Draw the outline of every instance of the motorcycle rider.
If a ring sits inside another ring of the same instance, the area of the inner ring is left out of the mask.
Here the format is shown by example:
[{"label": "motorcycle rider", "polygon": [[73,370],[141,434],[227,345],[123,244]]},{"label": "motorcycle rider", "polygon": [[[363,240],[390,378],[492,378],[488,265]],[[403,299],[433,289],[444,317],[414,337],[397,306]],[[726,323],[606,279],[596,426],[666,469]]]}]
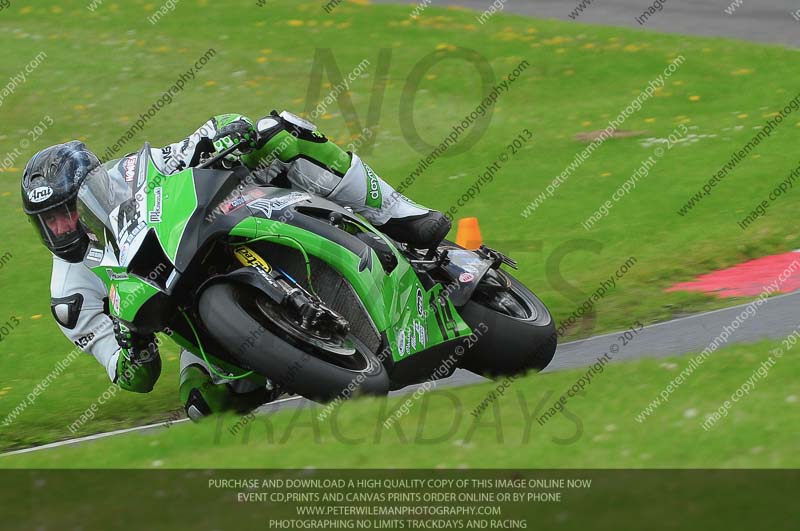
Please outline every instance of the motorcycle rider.
[{"label": "motorcycle rider", "polygon": [[[237,145],[227,158],[227,163],[243,163],[265,182],[281,182],[326,198],[361,214],[390,237],[418,248],[427,248],[438,243],[449,232],[450,222],[442,213],[419,206],[397,192],[354,153],[345,151],[330,141],[311,123],[286,111],[279,114],[274,111],[256,124],[241,114],[224,114],[213,117],[186,139],[160,148],[151,148],[150,154],[157,168],[166,176],[199,164],[203,156]],[[79,140],[49,147],[35,154],[26,165],[21,185],[24,210],[38,231],[43,243],[54,254],[51,282],[51,310],[64,335],[86,352],[92,354],[105,369],[111,380],[127,391],[146,393],[152,390],[161,373],[161,362],[156,338],[152,335],[142,335],[109,316],[106,287],[82,262],[87,251],[90,237],[79,218],[80,185],[90,172],[117,172],[125,178],[130,155],[102,165],[96,156]],[[188,416],[193,419],[225,410],[248,411],[276,397],[277,391],[248,380],[227,380],[220,378],[196,355],[183,349],[180,360],[180,397]]]}]

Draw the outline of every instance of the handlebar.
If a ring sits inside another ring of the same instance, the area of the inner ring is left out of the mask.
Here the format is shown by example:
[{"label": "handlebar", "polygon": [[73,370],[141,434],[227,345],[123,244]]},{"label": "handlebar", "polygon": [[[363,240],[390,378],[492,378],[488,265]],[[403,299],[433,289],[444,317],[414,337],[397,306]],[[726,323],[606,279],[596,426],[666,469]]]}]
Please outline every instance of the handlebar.
[{"label": "handlebar", "polygon": [[225,157],[231,153],[239,146],[240,143],[235,144],[218,153],[209,159],[196,166],[197,169],[203,169],[208,168]]}]

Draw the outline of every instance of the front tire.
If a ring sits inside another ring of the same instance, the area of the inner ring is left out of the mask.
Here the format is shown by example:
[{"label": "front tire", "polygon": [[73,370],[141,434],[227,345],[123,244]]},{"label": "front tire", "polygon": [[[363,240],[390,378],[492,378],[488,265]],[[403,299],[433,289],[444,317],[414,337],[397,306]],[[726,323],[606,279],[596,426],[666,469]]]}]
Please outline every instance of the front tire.
[{"label": "front tire", "polygon": [[[465,354],[461,366],[477,374],[493,377],[521,374],[531,370],[540,371],[548,365],[554,356],[557,344],[557,335],[554,322],[547,308],[537,296],[521,283],[504,271],[495,271],[493,275],[495,280],[505,283],[505,288],[475,293],[472,300],[459,310],[462,317],[473,330],[478,330],[484,323],[486,331]],[[492,292],[501,294],[493,297]]]},{"label": "front tire", "polygon": [[319,358],[318,348],[285,334],[268,321],[264,314],[259,312],[255,303],[259,297],[267,298],[257,290],[240,284],[221,282],[208,287],[201,293],[198,309],[203,324],[213,338],[228,349],[228,354],[245,368],[252,369],[265,376],[285,389],[315,401],[327,402],[339,398],[349,398],[355,395],[386,395],[389,390],[389,378],[379,359],[354,337],[347,338],[355,344],[360,362],[349,367]]}]

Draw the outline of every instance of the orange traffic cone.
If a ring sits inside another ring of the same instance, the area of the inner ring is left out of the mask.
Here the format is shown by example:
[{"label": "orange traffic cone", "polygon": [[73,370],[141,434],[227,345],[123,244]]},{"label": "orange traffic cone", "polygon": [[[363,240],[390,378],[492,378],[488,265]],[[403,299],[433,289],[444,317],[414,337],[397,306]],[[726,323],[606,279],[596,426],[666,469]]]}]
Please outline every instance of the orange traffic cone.
[{"label": "orange traffic cone", "polygon": [[483,243],[478,221],[477,217],[468,217],[459,220],[456,239],[456,243],[465,249],[474,250],[479,248]]}]

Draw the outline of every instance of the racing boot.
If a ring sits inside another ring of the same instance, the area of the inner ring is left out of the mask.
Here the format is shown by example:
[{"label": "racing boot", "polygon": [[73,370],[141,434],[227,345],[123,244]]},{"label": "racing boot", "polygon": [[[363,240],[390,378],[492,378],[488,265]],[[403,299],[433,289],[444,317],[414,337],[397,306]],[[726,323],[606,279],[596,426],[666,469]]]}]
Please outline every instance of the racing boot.
[{"label": "racing boot", "polygon": [[273,400],[281,393],[274,388],[268,388],[268,381],[263,385],[259,385],[250,380],[225,380],[211,375],[207,365],[199,358],[184,350],[181,355],[181,367],[179,394],[187,415],[192,421],[197,421],[204,417],[214,414],[226,412],[247,413]]}]

